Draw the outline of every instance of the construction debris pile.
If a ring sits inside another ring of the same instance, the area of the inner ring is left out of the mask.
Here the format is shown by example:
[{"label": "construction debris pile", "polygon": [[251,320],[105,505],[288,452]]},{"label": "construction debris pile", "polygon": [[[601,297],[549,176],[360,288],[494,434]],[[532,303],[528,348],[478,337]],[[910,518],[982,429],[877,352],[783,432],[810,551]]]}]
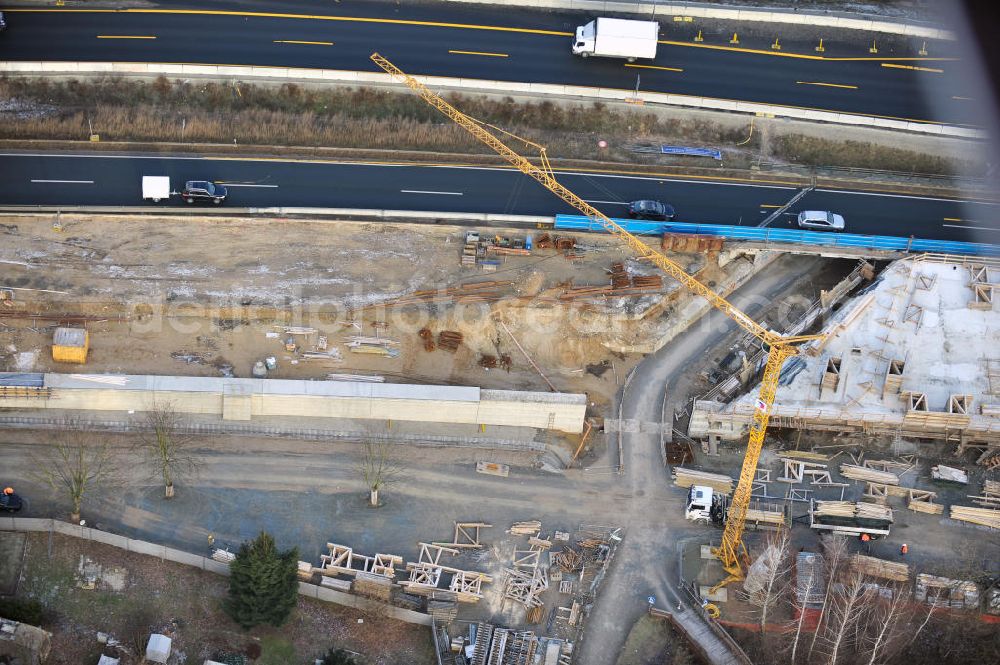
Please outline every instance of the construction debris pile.
[{"label": "construction debris pile", "polygon": [[[455,618],[458,603],[476,603],[483,598],[483,584],[493,582],[492,578],[484,573],[448,565],[447,560],[467,549],[478,549],[484,547],[480,541],[480,530],[492,526],[482,522],[456,522],[453,543],[419,543],[420,550],[417,560],[404,563],[403,556],[379,553],[369,556],[355,552],[352,547],[327,542],[328,553],[320,555],[320,564],[317,568],[306,562],[299,562],[299,577],[305,581],[310,581],[319,573],[321,586],[344,592],[351,592],[387,603],[393,601],[393,589],[398,588],[407,593],[425,597],[428,611],[440,621],[446,622]],[[397,574],[405,575],[404,579],[396,580]]]}]

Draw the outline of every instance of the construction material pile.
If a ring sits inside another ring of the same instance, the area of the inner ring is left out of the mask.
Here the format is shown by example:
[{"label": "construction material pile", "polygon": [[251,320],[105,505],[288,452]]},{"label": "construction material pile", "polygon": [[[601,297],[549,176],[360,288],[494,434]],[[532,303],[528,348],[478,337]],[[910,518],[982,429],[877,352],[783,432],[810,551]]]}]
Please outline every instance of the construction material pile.
[{"label": "construction material pile", "polygon": [[729,494],[732,490],[733,486],[733,479],[729,476],[680,467],[675,467],[672,473],[674,480],[674,484],[680,487],[688,488],[694,485],[700,485],[709,487],[715,491],[725,494]]},{"label": "construction material pile", "polygon": [[444,350],[454,353],[462,343],[464,339],[464,335],[461,332],[444,330],[438,333],[437,346]]},{"label": "construction material pile", "polygon": [[508,530],[508,533],[515,535],[522,535],[535,536],[540,530],[542,524],[538,521],[523,521],[519,522],[515,522]]},{"label": "construction material pile", "polygon": [[967,506],[953,505],[950,508],[950,517],[953,519],[989,527],[996,529],[1000,529],[1000,510],[991,508],[980,508]]},{"label": "construction material pile", "polygon": [[418,332],[418,335],[423,342],[425,352],[432,352],[435,350],[436,346],[433,333],[429,328],[425,327]]},{"label": "construction material pile", "polygon": [[895,474],[884,471],[880,471],[866,467],[847,464],[840,464],[840,474],[847,478],[886,485],[899,485],[899,478]]},{"label": "construction material pile", "polygon": [[816,501],[813,513],[816,517],[831,518],[841,518],[876,521],[881,522],[892,522],[892,510],[888,507],[876,504],[858,503],[847,501]]},{"label": "construction material pile", "polygon": [[909,569],[907,564],[892,562],[859,554],[854,554],[851,559],[850,564],[853,571],[872,577],[880,578],[900,582],[906,582],[909,578]]},{"label": "construction material pile", "polygon": [[449,288],[417,291],[394,299],[388,300],[358,308],[358,311],[379,307],[406,306],[420,304],[442,304],[457,303],[462,304],[488,302],[495,302],[503,298],[506,293],[514,283],[510,281],[487,281],[467,284]]},{"label": "construction material pile", "polygon": [[944,607],[960,609],[972,608],[978,610],[980,601],[979,590],[974,582],[963,580],[958,580],[925,574],[917,574],[914,596],[917,601],[924,602],[936,607]]}]

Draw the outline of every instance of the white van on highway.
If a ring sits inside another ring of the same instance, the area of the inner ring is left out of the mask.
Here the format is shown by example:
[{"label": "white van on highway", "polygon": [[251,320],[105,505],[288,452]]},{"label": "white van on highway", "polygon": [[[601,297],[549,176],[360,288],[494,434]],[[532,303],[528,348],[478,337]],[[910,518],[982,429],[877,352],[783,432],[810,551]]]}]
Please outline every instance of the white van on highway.
[{"label": "white van on highway", "polygon": [[799,227],[816,230],[821,230],[842,231],[845,227],[845,221],[842,216],[828,211],[804,211],[799,213],[797,220]]}]

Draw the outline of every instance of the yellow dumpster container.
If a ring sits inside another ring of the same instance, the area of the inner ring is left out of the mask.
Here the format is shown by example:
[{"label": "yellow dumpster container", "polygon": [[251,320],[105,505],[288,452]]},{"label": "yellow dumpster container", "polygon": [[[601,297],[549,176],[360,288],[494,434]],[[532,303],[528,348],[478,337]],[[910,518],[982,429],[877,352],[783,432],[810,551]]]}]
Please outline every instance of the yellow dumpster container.
[{"label": "yellow dumpster container", "polygon": [[52,356],[54,361],[59,362],[82,364],[86,362],[89,346],[89,335],[87,330],[76,328],[65,328],[61,327],[56,329],[53,339]]}]

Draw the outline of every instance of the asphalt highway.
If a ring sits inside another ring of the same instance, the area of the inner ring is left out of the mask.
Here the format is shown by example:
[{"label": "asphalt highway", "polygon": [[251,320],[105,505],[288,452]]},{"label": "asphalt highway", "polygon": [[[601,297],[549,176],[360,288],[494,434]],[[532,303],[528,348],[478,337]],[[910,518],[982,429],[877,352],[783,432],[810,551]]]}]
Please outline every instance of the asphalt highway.
[{"label": "asphalt highway", "polygon": [[[33,205],[158,205],[141,201],[141,176],[168,175],[176,192],[186,180],[208,179],[226,183],[230,191],[227,207],[326,207],[540,215],[576,212],[533,180],[512,169],[488,167],[424,166],[264,159],[70,154],[32,154],[0,153],[0,204]],[[791,185],[641,176],[606,173],[557,172],[559,181],[612,217],[624,217],[628,201],[647,198],[662,200],[676,206],[676,221],[755,226],[800,191]],[[863,192],[817,190],[810,192],[769,225],[773,228],[795,228],[795,214],[806,209],[832,210],[847,218],[847,232],[1000,244],[1000,204]],[[177,196],[159,206],[184,206]]]},{"label": "asphalt highway", "polygon": [[155,9],[95,10],[75,8],[19,9],[8,13],[9,27],[0,40],[5,60],[156,62],[279,66],[379,71],[367,58],[376,49],[409,73],[506,81],[565,84],[646,90],[950,124],[980,124],[977,85],[965,78],[965,68],[951,45],[935,43],[927,47],[929,56],[919,56],[920,43],[869,54],[867,36],[843,43],[827,40],[823,54],[818,54],[813,43],[786,41],[779,52],[747,36],[736,46],[716,33],[696,43],[685,25],[662,21],[659,54],[654,62],[633,65],[617,60],[574,57],[570,50],[573,29],[591,16],[476,5],[366,2],[345,2],[335,4],[314,2],[217,2],[207,6],[163,2]]}]

